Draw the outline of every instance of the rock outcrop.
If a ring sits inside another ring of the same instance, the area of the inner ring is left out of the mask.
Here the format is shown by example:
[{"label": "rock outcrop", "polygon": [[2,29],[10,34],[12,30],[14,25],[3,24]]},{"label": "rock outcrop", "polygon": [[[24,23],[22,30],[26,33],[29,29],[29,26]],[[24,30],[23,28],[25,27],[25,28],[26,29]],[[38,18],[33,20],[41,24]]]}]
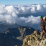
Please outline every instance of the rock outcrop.
[{"label": "rock outcrop", "polygon": [[41,32],[35,31],[33,31],[35,32],[30,35],[27,35],[25,39],[23,41],[23,45],[21,46],[46,46],[46,32],[44,35],[42,40],[40,40],[41,36]]}]

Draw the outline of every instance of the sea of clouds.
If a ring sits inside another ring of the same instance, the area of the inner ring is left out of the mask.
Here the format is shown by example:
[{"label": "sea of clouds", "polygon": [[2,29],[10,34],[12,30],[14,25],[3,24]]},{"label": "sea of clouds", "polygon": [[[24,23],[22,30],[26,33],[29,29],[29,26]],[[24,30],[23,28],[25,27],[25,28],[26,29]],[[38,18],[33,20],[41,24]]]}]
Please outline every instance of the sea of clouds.
[{"label": "sea of clouds", "polygon": [[[43,17],[46,16],[46,4],[35,4],[35,5],[33,4],[32,5],[0,5],[0,24],[18,24],[18,25],[27,26],[27,25],[32,27],[36,27],[37,28],[37,27],[39,28],[40,27],[40,15],[42,15]],[[39,26],[39,27],[38,27]]]}]

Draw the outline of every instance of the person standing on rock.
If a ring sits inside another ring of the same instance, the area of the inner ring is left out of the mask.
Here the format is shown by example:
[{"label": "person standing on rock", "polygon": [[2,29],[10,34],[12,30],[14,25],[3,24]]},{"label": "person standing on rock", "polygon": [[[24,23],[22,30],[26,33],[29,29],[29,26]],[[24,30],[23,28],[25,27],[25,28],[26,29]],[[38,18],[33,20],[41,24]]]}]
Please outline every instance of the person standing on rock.
[{"label": "person standing on rock", "polygon": [[42,30],[41,41],[43,38],[43,36],[46,32],[46,17],[42,18],[44,17],[40,16],[41,20],[41,27],[39,27],[43,29]]},{"label": "person standing on rock", "polygon": [[43,18],[44,17],[40,16],[41,21],[40,26],[40,30],[41,28],[43,32],[43,21],[44,23]]},{"label": "person standing on rock", "polygon": [[40,25],[40,29],[42,29],[41,39],[42,39],[44,34],[43,29],[44,29],[43,25],[44,23],[43,18],[44,17],[40,16],[41,21]]},{"label": "person standing on rock", "polygon": [[[43,18],[44,17],[40,16],[41,21],[40,25],[40,29],[42,29],[41,39],[40,40],[44,39],[43,38],[44,33],[43,30],[44,30],[43,23],[44,23]],[[39,46],[39,44],[40,42],[36,45]]]},{"label": "person standing on rock", "polygon": [[43,29],[44,35],[46,32],[46,17],[44,17],[43,20],[44,20],[43,25],[44,28]]}]

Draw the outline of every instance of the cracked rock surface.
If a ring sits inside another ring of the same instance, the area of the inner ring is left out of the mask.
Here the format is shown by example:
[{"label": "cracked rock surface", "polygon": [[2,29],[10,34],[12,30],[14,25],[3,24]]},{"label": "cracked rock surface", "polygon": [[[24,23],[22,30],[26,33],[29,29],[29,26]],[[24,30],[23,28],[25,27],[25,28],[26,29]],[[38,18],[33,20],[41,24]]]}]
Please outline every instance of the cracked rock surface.
[{"label": "cracked rock surface", "polygon": [[46,46],[46,32],[44,35],[42,40],[40,40],[41,36],[41,33],[43,32],[33,31],[35,32],[30,35],[27,35],[25,39],[23,41],[23,45],[21,46]]}]

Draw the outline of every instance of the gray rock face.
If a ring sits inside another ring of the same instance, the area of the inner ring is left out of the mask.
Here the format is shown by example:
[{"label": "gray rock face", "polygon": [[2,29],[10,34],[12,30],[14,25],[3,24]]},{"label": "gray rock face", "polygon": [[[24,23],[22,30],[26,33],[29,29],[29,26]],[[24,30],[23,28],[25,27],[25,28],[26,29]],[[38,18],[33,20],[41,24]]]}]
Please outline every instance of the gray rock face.
[{"label": "gray rock face", "polygon": [[26,37],[23,41],[23,45],[21,46],[46,46],[46,36],[45,38],[46,34],[45,32],[44,36],[42,40],[40,40],[41,36],[41,32],[35,31],[33,31],[35,32],[30,35],[26,36]]}]

